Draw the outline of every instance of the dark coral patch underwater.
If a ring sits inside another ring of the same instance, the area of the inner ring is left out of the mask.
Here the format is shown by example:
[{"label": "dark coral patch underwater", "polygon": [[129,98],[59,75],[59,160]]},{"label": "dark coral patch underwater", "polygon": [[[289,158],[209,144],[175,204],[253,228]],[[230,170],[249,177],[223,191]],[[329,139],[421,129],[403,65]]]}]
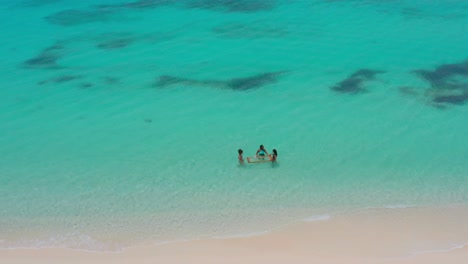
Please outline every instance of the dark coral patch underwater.
[{"label": "dark coral patch underwater", "polygon": [[77,86],[81,89],[86,89],[90,88],[94,86],[94,84],[89,82],[84,82],[82,83],[81,83]]},{"label": "dark coral patch underwater", "polygon": [[177,35],[173,32],[168,33],[164,32],[160,32],[148,34],[137,34],[130,32],[109,32],[86,38],[86,41],[90,41],[94,42],[94,46],[99,49],[106,50],[116,50],[128,47],[138,42],[146,42],[153,43],[165,41],[172,39],[172,38]]},{"label": "dark coral patch underwater", "polygon": [[223,89],[228,89],[236,91],[244,91],[258,88],[262,87],[266,85],[275,83],[281,75],[285,74],[288,71],[280,71],[276,72],[268,72],[246,77],[236,78],[231,79],[227,80],[200,80],[178,77],[170,76],[166,75],[160,76],[157,82],[153,86],[157,87],[162,88],[172,85],[178,84],[182,84],[190,86],[202,86],[218,88]]},{"label": "dark coral patch underwater", "polygon": [[128,38],[116,38],[118,39],[105,40],[101,41],[96,44],[96,47],[100,49],[107,50],[119,49],[124,48],[134,43],[134,39]]},{"label": "dark coral patch underwater", "polygon": [[331,90],[336,91],[334,92],[353,94],[362,93],[367,91],[365,87],[364,88],[364,83],[368,81],[374,80],[376,75],[385,73],[385,71],[365,69],[361,69],[349,75],[350,76],[345,79],[341,81],[335,85],[331,87]]},{"label": "dark coral patch underwater", "polygon": [[72,26],[100,22],[105,22],[122,19],[122,13],[126,11],[144,10],[155,9],[164,6],[172,5],[181,8],[204,9],[222,12],[239,12],[248,13],[272,10],[276,5],[276,0],[178,0],[138,0],[136,1],[123,2],[115,4],[103,4],[91,6],[85,9],[73,9],[63,10],[49,15],[43,18],[49,23],[64,26]]},{"label": "dark coral patch underwater", "polygon": [[233,90],[239,90],[239,91],[252,89],[261,87],[265,85],[270,84],[277,82],[279,76],[280,76],[287,72],[288,71],[280,71],[276,72],[270,72],[259,74],[253,76],[241,78],[236,78],[232,79],[227,82],[227,87],[228,87]]},{"label": "dark coral patch underwater", "polygon": [[83,78],[83,76],[77,75],[63,75],[47,79],[39,82],[37,83],[38,85],[51,84],[58,84],[70,82],[75,80]]},{"label": "dark coral patch underwater", "polygon": [[276,0],[189,0],[186,5],[190,8],[195,8],[226,12],[231,12],[250,13],[262,11],[267,11],[271,10],[276,7]]},{"label": "dark coral patch underwater", "polygon": [[101,10],[97,9],[85,10],[79,10],[69,9],[71,10],[66,10],[55,13],[49,15],[44,18],[48,23],[64,26],[74,26],[84,24],[99,22],[105,22],[110,21],[115,19],[115,12],[111,10]]},{"label": "dark coral patch underwater", "polygon": [[57,43],[53,45],[44,49],[36,56],[23,62],[22,66],[26,68],[41,69],[57,69],[64,68],[58,65],[58,60],[62,58],[65,48],[61,43]]},{"label": "dark coral patch underwater", "polygon": [[102,9],[151,9],[176,2],[176,0],[139,0],[137,1],[130,2],[126,2],[115,4],[108,4],[98,5],[95,7]]},{"label": "dark coral patch underwater", "polygon": [[251,39],[260,38],[281,38],[286,36],[289,32],[285,29],[280,28],[271,26],[262,25],[258,23],[254,25],[250,24],[234,23],[228,23],[216,26],[212,29],[212,32],[221,37],[226,38],[247,38]]},{"label": "dark coral patch underwater", "polygon": [[449,64],[444,64],[437,66],[435,70],[432,71],[428,70],[416,70],[412,72],[416,74],[422,78],[430,83],[433,87],[444,86],[450,82],[452,78],[459,76],[460,77],[468,77],[468,60],[459,63]]},{"label": "dark coral patch underwater", "polygon": [[468,102],[468,60],[459,63],[447,64],[443,64],[436,67],[435,70],[418,70],[412,71],[430,84],[430,88],[426,90],[425,96],[431,100],[432,104],[440,108],[443,105],[451,104],[452,105],[461,105]]}]

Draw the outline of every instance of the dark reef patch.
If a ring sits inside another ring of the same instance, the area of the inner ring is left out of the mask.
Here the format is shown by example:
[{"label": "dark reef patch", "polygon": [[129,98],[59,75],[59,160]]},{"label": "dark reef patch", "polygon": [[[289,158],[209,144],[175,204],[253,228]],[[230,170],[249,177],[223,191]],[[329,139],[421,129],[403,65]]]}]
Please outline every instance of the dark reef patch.
[{"label": "dark reef patch", "polygon": [[375,70],[364,69],[360,69],[350,75],[350,76],[331,87],[332,90],[340,93],[344,93],[353,94],[362,93],[367,91],[363,84],[368,81],[374,80],[376,75],[379,74],[385,73],[385,71]]},{"label": "dark reef patch", "polygon": [[253,76],[241,78],[236,78],[232,79],[227,82],[227,87],[234,90],[247,90],[261,87],[265,85],[270,84],[277,82],[279,76],[287,72],[285,71],[280,71],[278,72],[270,72],[259,74]]},{"label": "dark reef patch", "polygon": [[417,70],[411,71],[430,84],[430,88],[426,91],[425,95],[431,102],[434,106],[441,108],[445,105],[460,105],[465,104],[468,100],[468,60],[459,63],[447,64],[443,64],[436,67],[435,70]]},{"label": "dark reef patch", "polygon": [[130,32],[107,32],[109,33],[98,34],[94,36],[87,37],[86,41],[87,40],[94,42],[95,47],[99,49],[106,50],[115,50],[125,48],[134,44],[138,42],[155,43],[166,41],[172,39],[175,35],[174,33],[170,33],[162,32],[146,34],[137,34]]},{"label": "dark reef patch", "polygon": [[72,26],[91,23],[112,21],[113,20],[122,19],[122,17],[116,17],[126,10],[134,9],[132,10],[151,9],[170,4],[177,3],[177,0],[137,0],[139,1],[125,2],[114,4],[105,4],[97,5],[84,9],[71,9],[65,10],[48,15],[44,18],[48,23],[64,26]]},{"label": "dark reef patch", "polygon": [[400,13],[403,17],[415,19],[424,18],[424,13],[421,9],[412,7],[404,7],[400,9]]},{"label": "dark reef patch", "polygon": [[224,12],[233,12],[250,13],[262,11],[268,11],[273,9],[277,5],[276,0],[189,0],[186,5],[190,8],[205,9]]},{"label": "dark reef patch", "polygon": [[418,96],[420,94],[420,90],[422,89],[417,89],[416,87],[406,86],[402,86],[398,88],[399,92],[403,95],[412,96]]},{"label": "dark reef patch", "polygon": [[462,1],[444,1],[448,3],[445,8],[440,8],[436,2],[437,1],[424,1],[420,2],[412,1],[388,0],[322,0],[321,2],[328,4],[335,3],[342,5],[347,4],[360,8],[374,9],[376,12],[388,15],[399,15],[407,19],[441,19],[445,20],[452,19],[464,19],[467,15],[466,8],[468,5]]},{"label": "dark reef patch", "polygon": [[119,38],[115,39],[109,40],[104,40],[100,42],[99,41],[96,45],[97,48],[107,50],[119,49],[124,48],[130,45],[134,42],[134,39],[128,38]]},{"label": "dark reef patch", "polygon": [[454,77],[468,77],[468,60],[460,63],[450,64],[444,64],[437,66],[435,70],[431,71],[427,70],[416,70],[412,72],[416,74],[422,78],[430,83],[433,87],[437,87],[442,85],[446,85],[447,83],[451,82]]},{"label": "dark reef patch", "polygon": [[173,76],[165,75],[161,75],[160,77],[159,75],[158,81],[152,86],[156,87],[160,87],[163,88],[171,85],[184,83],[189,82],[191,81],[188,79]]},{"label": "dark reef patch", "polygon": [[429,88],[422,89],[418,89],[411,87],[401,87],[400,92],[405,95],[410,95],[422,99],[434,107],[441,109],[445,109],[451,105],[465,105],[468,101],[468,60],[459,63],[443,64],[436,66],[434,70],[422,69],[411,71],[429,84]]},{"label": "dark reef patch", "polygon": [[[111,4],[100,4],[92,6],[86,10],[65,10],[46,17],[46,20],[54,24],[66,25],[67,26],[108,20],[107,16],[116,12],[132,9],[136,10],[153,9],[169,5],[178,5],[187,8],[211,10],[221,12],[234,12],[249,13],[273,10],[277,4],[277,0],[137,0],[135,1],[123,1],[119,3]],[[37,6],[62,0],[28,0],[24,3],[31,6],[35,5]]]},{"label": "dark reef patch", "polygon": [[79,79],[83,78],[83,76],[77,75],[62,75],[60,76],[44,80],[37,83],[38,85],[51,84],[60,84],[70,82]]},{"label": "dark reef patch", "polygon": [[130,1],[113,4],[101,4],[90,6],[84,9],[70,9],[50,14],[44,18],[48,23],[64,26],[72,26],[100,22],[106,22],[119,19],[122,19],[122,14],[130,10],[149,10],[158,8],[163,6],[174,5],[181,8],[203,9],[221,12],[232,12],[249,13],[273,10],[277,4],[277,0],[137,0],[135,1]]},{"label": "dark reef patch", "polygon": [[58,60],[62,58],[65,47],[59,43],[56,44],[44,49],[36,56],[23,62],[22,66],[26,68],[47,69],[55,69],[64,68],[58,65]]},{"label": "dark reef patch", "polygon": [[366,80],[373,80],[377,74],[382,74],[386,72],[384,71],[376,70],[362,69],[353,73],[350,77],[353,78],[360,78]]},{"label": "dark reef patch", "polygon": [[83,82],[85,83],[80,83],[78,87],[81,89],[86,89],[90,88],[94,86],[93,84],[88,82]]},{"label": "dark reef patch", "polygon": [[66,10],[55,13],[49,15],[44,18],[48,23],[64,26],[73,26],[77,25],[84,24],[99,22],[106,22],[116,18],[114,16],[115,12],[108,10],[77,10],[69,9],[71,10]]},{"label": "dark reef patch", "polygon": [[465,86],[454,89],[440,88],[431,88],[426,91],[425,95],[429,97],[433,104],[443,104],[462,105],[466,103],[468,99],[468,82]]},{"label": "dark reef patch", "polygon": [[104,76],[106,77],[102,77],[102,81],[106,84],[110,85],[114,85],[120,83],[120,79],[116,77]]},{"label": "dark reef patch", "polygon": [[254,25],[250,24],[234,23],[229,23],[217,26],[212,29],[212,32],[221,37],[228,38],[247,38],[251,39],[260,38],[280,38],[284,37],[288,35],[288,31],[284,29],[275,27],[263,26],[258,23]]},{"label": "dark reef patch", "polygon": [[150,9],[160,7],[160,6],[170,4],[175,2],[175,0],[138,0],[140,1],[127,2],[123,3],[115,4],[97,5],[96,7],[100,9],[120,9],[124,8],[135,9]]},{"label": "dark reef patch", "polygon": [[277,72],[269,72],[241,78],[235,78],[227,80],[199,80],[184,78],[177,77],[165,75],[160,76],[158,81],[153,86],[161,88],[177,84],[182,84],[190,86],[204,86],[217,88],[224,89],[228,89],[238,91],[244,91],[259,88],[263,86],[277,82],[278,78],[282,75],[288,71],[279,71]]},{"label": "dark reef patch", "polygon": [[464,85],[457,88],[432,88],[427,90],[426,95],[431,99],[433,103],[440,104],[446,104],[461,105],[466,103],[468,99],[468,82]]}]

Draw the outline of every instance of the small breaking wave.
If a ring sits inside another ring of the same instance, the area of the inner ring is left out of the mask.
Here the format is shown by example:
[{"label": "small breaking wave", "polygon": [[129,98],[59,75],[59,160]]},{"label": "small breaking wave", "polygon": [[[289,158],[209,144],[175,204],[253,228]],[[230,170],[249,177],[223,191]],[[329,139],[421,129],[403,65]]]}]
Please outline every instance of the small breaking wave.
[{"label": "small breaking wave", "polygon": [[463,243],[457,244],[455,243],[450,245],[446,248],[434,249],[428,250],[424,250],[416,251],[411,253],[406,257],[412,257],[425,254],[434,253],[445,253],[454,251],[460,249],[464,249],[462,248],[468,247],[468,243]]},{"label": "small breaking wave", "polygon": [[308,217],[301,220],[301,222],[311,222],[322,221],[326,221],[330,219],[331,217],[331,216],[326,214],[324,215],[317,215]]},{"label": "small breaking wave", "polygon": [[3,249],[13,250],[16,249],[45,249],[49,248],[60,249],[68,249],[84,251],[97,252],[111,252],[116,253],[121,252],[125,249],[123,245],[105,243],[97,240],[88,235],[84,234],[68,233],[70,234],[52,236],[47,238],[25,239],[14,241],[0,240],[0,248]]},{"label": "small breaking wave", "polygon": [[229,235],[215,236],[212,238],[217,239],[223,239],[240,238],[245,238],[261,236],[267,234],[271,232],[271,231],[266,230],[264,231],[253,232],[236,234]]}]

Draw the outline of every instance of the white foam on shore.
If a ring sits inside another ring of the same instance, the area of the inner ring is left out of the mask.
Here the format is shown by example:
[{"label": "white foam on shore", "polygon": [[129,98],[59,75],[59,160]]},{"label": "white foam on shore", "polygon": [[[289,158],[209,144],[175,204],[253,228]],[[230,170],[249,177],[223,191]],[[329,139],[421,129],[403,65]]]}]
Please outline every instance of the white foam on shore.
[{"label": "white foam on shore", "polygon": [[[129,248],[141,246],[141,244],[129,245],[112,245],[101,242],[86,234],[70,233],[69,234],[40,239],[23,240],[12,243],[5,240],[0,240],[0,249],[6,249],[10,250],[19,249],[66,249],[89,252],[99,252],[120,253]],[[230,239],[256,237],[265,235],[277,230],[302,222],[312,222],[329,220],[332,217],[326,213],[321,215],[314,215],[301,219],[281,224],[270,229],[258,231],[234,233],[222,235],[208,236],[201,236],[193,238],[185,238],[170,240],[166,240],[149,242],[149,244],[158,246],[163,245],[210,239]]]},{"label": "white foam on shore", "polygon": [[88,235],[83,234],[69,233],[71,234],[56,236],[52,236],[48,238],[42,239],[37,239],[23,240],[12,243],[4,240],[0,240],[0,249],[5,250],[28,249],[67,249],[80,251],[93,252],[103,252],[118,253],[123,251],[126,248],[122,246],[112,246],[106,243],[100,242]]},{"label": "white foam on shore", "polygon": [[301,220],[301,222],[311,222],[322,221],[326,221],[330,219],[331,217],[332,216],[328,215],[324,214],[326,215],[317,215],[308,217]]},{"label": "white foam on shore", "polygon": [[271,233],[271,230],[265,230],[263,231],[253,232],[234,234],[223,235],[217,236],[208,237],[188,239],[178,239],[174,240],[160,241],[153,243],[152,244],[152,245],[159,246],[167,245],[169,244],[182,243],[194,241],[198,241],[208,239],[230,239],[243,238],[256,237]]},{"label": "white foam on shore", "polygon": [[385,209],[406,209],[417,208],[421,208],[428,207],[423,205],[407,204],[390,204],[388,205],[376,206],[372,206],[364,207],[356,210],[368,210]]},{"label": "white foam on shore", "polygon": [[416,251],[411,253],[406,257],[412,257],[425,254],[434,253],[445,253],[454,251],[460,249],[464,249],[462,248],[468,247],[468,243],[462,243],[458,244],[454,243],[447,248],[436,249],[430,250],[426,250]]},{"label": "white foam on shore", "polygon": [[435,253],[447,253],[458,250],[468,247],[468,243],[454,243],[445,248],[434,249],[424,250],[417,250],[413,252],[411,252],[402,256],[392,257],[388,259],[401,259],[401,260],[405,259],[405,260],[418,256]]},{"label": "white foam on shore", "polygon": [[311,222],[326,221],[332,218],[327,214],[323,214],[321,215],[315,215],[280,225],[267,230],[257,231],[242,233],[233,234],[219,235],[209,237],[189,239],[181,239],[157,242],[153,245],[163,245],[176,243],[193,241],[205,239],[228,239],[245,238],[262,236],[291,225],[296,224],[302,222]]},{"label": "white foam on shore", "polygon": [[245,238],[261,236],[267,234],[271,232],[271,230],[266,230],[262,231],[254,232],[235,234],[229,235],[216,236],[212,238],[216,239],[222,239],[241,238]]}]

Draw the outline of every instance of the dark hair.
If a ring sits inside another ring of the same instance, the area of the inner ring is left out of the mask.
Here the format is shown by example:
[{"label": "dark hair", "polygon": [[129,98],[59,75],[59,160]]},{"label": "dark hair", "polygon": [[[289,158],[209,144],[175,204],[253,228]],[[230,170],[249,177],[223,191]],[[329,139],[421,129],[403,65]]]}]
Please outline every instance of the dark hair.
[{"label": "dark hair", "polygon": [[277,150],[275,149],[272,150],[272,151],[275,156],[278,156]]},{"label": "dark hair", "polygon": [[262,145],[260,145],[260,149],[263,149],[265,147]]},{"label": "dark hair", "polygon": [[240,148],[238,151],[239,154],[242,154],[243,152],[242,148],[241,150]]}]

